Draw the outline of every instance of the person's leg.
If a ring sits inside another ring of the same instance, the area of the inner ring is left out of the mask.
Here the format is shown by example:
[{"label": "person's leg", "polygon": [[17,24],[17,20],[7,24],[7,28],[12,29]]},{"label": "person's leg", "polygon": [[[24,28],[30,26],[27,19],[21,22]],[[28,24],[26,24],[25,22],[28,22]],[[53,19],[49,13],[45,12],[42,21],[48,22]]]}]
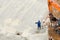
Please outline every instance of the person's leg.
[{"label": "person's leg", "polygon": [[38,30],[40,30],[40,27],[38,27]]}]

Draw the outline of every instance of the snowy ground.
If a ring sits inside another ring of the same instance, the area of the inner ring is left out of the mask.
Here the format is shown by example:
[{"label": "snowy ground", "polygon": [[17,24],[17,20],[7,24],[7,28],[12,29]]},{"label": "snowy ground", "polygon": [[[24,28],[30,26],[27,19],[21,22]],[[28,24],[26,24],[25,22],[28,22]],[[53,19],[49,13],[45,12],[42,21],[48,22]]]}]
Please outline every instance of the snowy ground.
[{"label": "snowy ground", "polygon": [[[0,0],[0,40],[48,40],[48,27],[44,27],[44,29],[42,29],[41,28],[40,33],[36,33],[37,29],[35,28],[37,27],[35,23],[36,22],[39,20],[41,20],[41,23],[44,18],[45,20],[45,18],[48,14],[47,0]],[[22,35],[16,35],[16,33],[20,33]]]}]

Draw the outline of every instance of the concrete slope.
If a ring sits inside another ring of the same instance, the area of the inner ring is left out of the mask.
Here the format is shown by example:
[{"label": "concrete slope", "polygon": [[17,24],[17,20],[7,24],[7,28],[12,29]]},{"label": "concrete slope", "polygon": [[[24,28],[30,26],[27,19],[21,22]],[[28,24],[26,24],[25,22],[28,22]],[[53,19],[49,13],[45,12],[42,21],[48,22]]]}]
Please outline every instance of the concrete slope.
[{"label": "concrete slope", "polygon": [[[8,33],[8,36],[9,34],[16,34],[16,32],[21,32],[21,33],[24,33],[25,32],[25,30],[29,29],[29,28],[35,29],[36,28],[36,24],[35,23],[36,21],[41,20],[41,23],[43,19],[45,19],[45,17],[48,15],[48,6],[47,6],[47,0],[0,0],[0,30],[2,31],[0,33],[2,33],[2,34],[7,34]],[[45,34],[45,36],[49,34]],[[46,30],[47,31],[47,30]],[[48,33],[48,32],[47,33]],[[42,40],[43,40],[43,39]]]}]

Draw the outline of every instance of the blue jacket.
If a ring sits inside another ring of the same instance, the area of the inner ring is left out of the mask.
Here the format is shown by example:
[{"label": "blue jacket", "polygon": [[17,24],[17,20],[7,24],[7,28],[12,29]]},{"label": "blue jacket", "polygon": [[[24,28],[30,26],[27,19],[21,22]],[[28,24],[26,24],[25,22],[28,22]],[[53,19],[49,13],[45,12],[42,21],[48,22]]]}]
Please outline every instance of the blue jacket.
[{"label": "blue jacket", "polygon": [[41,27],[41,22],[39,21],[35,23],[38,25],[36,26]]}]

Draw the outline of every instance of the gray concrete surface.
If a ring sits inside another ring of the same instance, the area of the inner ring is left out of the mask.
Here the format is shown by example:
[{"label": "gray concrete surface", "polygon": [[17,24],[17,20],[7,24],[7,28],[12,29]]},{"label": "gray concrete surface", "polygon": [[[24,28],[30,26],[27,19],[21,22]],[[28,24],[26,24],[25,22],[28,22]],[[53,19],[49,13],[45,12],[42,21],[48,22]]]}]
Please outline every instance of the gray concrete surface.
[{"label": "gray concrete surface", "polygon": [[[38,20],[41,20],[41,23],[43,19],[45,19],[45,18],[48,15],[48,6],[47,6],[47,0],[0,0],[0,33],[2,35],[1,37],[4,37],[0,39],[0,40],[25,40],[25,39],[18,38],[18,36],[15,35],[17,32],[22,33],[23,35],[25,35],[24,37],[26,36],[26,37],[29,36],[29,40],[47,40],[48,39],[48,32],[40,33],[39,36],[38,35],[29,34],[29,32],[30,30],[33,30],[34,33],[34,30],[36,30],[36,28],[37,26],[36,25],[35,22],[37,22]],[[26,33],[27,35],[23,34]],[[12,38],[10,37],[11,34]],[[44,29],[45,31],[48,31]],[[26,31],[27,29],[28,31]],[[10,38],[8,39],[8,37]],[[35,37],[36,39],[34,39]],[[29,29],[31,29],[29,30]],[[8,36],[6,37],[6,36]],[[15,36],[13,37],[13,36]],[[47,29],[47,28],[46,29]],[[42,31],[42,30],[41,30]],[[32,32],[32,31],[31,32]],[[30,35],[30,36],[29,35]],[[19,37],[20,37],[20,36]],[[38,36],[38,37],[37,36]]]}]

